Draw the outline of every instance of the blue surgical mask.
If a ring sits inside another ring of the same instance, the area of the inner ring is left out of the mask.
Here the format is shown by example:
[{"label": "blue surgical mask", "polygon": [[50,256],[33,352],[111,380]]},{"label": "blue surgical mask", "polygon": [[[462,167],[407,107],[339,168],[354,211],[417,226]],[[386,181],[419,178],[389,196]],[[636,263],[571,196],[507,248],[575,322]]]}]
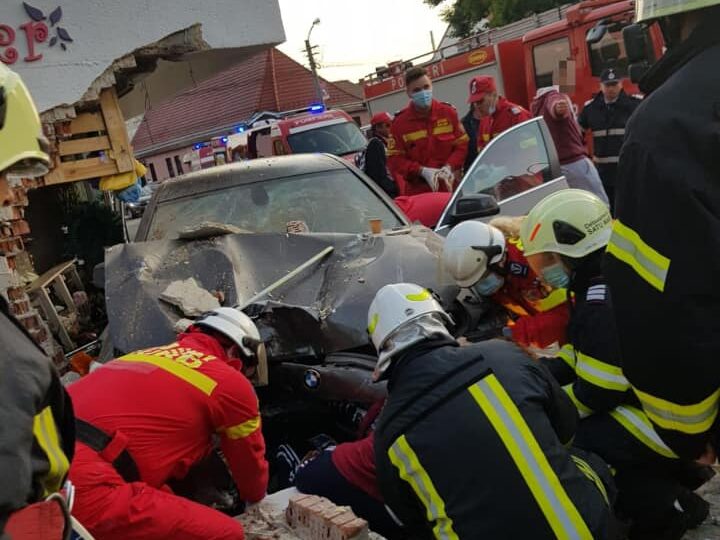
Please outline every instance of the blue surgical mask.
[{"label": "blue surgical mask", "polygon": [[560,289],[565,288],[569,285],[570,278],[562,264],[558,263],[545,267],[542,271],[542,277],[544,281],[554,289]]},{"label": "blue surgical mask", "polygon": [[475,293],[484,297],[491,296],[499,290],[504,284],[504,278],[493,272],[490,272],[489,274],[475,284],[472,288]]},{"label": "blue surgical mask", "polygon": [[432,90],[419,90],[411,95],[411,98],[416,107],[423,109],[426,109],[430,107],[432,102]]}]

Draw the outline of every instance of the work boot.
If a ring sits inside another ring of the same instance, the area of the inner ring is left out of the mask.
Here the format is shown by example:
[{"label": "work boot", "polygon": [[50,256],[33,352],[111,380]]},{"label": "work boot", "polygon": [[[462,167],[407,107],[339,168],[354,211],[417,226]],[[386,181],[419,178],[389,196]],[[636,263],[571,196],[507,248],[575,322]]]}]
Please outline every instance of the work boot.
[{"label": "work boot", "polygon": [[682,508],[687,527],[690,529],[696,528],[703,523],[709,514],[710,504],[697,494],[688,490],[680,494],[678,498],[678,505]]}]

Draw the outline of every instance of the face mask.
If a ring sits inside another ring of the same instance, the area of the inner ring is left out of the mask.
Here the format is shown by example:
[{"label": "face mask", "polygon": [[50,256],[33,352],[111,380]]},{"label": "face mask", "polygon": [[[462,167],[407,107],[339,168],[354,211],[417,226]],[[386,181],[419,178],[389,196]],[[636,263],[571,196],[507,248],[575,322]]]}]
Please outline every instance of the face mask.
[{"label": "face mask", "polygon": [[477,295],[485,297],[493,295],[496,292],[504,285],[504,278],[491,271],[488,275],[476,283],[472,288]]},{"label": "face mask", "polygon": [[555,289],[559,289],[566,288],[569,283],[570,279],[567,273],[562,265],[558,263],[547,267],[542,270],[542,276],[544,281],[549,285]]},{"label": "face mask", "polygon": [[425,109],[429,108],[432,102],[432,90],[420,90],[420,91],[413,93],[411,97],[414,104],[419,108]]}]

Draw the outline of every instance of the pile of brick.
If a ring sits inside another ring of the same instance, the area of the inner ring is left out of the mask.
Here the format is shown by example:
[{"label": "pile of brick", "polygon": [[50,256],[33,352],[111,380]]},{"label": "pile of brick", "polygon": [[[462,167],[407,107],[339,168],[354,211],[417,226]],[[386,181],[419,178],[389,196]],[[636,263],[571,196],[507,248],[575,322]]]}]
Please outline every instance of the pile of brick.
[{"label": "pile of brick", "polygon": [[305,540],[367,540],[369,536],[368,522],[357,517],[350,508],[338,506],[324,498],[313,495],[300,495],[291,499],[286,511],[286,518],[289,525],[298,536]]},{"label": "pile of brick", "polygon": [[30,334],[49,356],[57,361],[62,360],[62,350],[58,348],[46,323],[42,318],[37,310],[32,307],[30,300],[25,291],[25,283],[19,272],[20,261],[24,259],[29,261],[23,237],[30,233],[29,225],[24,219],[25,208],[28,204],[27,189],[37,187],[34,180],[25,179],[21,181],[17,180],[13,181],[14,203],[8,207],[0,208],[0,292],[8,302],[11,311]]}]

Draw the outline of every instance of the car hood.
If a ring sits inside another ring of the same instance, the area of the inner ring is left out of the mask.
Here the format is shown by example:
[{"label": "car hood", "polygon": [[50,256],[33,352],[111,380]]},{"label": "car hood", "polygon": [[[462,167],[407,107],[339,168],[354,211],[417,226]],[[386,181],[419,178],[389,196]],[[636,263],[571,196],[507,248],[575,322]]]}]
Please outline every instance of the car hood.
[{"label": "car hood", "polygon": [[440,285],[437,271],[442,239],[427,228],[415,226],[381,235],[317,234],[237,234],[192,241],[177,240],[137,243],[115,246],[106,251],[105,286],[110,332],[115,348],[126,352],[170,342],[175,338],[174,324],[182,317],[180,311],[158,298],[171,282],[193,278],[207,291],[222,291],[225,306],[243,305],[257,293],[287,274],[329,246],[334,248],[332,253],[248,309],[258,320],[264,338],[268,340],[269,358],[279,360],[303,356],[321,359],[329,353],[361,349],[369,345],[366,329],[368,308],[377,290],[386,284],[398,282],[413,282],[435,290],[449,306],[459,291],[455,286]]}]

